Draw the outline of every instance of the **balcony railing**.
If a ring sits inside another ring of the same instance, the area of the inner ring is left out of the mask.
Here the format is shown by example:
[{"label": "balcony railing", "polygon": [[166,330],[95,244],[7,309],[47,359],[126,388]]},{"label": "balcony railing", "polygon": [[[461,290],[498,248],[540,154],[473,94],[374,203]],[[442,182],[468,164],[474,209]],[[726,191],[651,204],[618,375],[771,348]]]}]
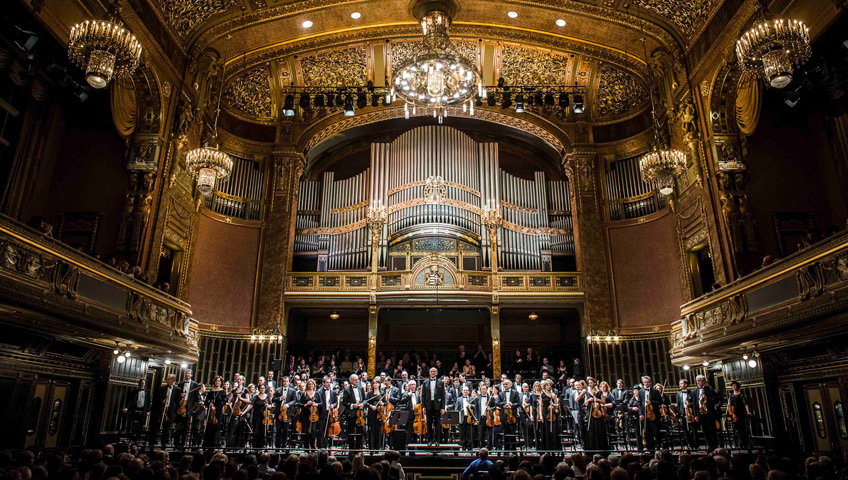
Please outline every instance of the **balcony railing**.
[{"label": "balcony railing", "polygon": [[0,298],[6,305],[14,305],[19,315],[5,315],[2,320],[27,329],[34,317],[39,319],[40,328],[47,329],[58,337],[103,343],[114,340],[130,343],[150,355],[170,353],[173,358],[191,360],[197,356],[197,324],[192,319],[190,305],[131,277],[54,239],[43,235],[4,216],[0,216]]},{"label": "balcony railing", "polygon": [[848,310],[848,231],[844,231],[681,306],[681,319],[672,326],[672,354],[675,359],[703,359],[703,352],[757,345],[762,349],[779,340],[784,344],[803,341],[826,332],[833,335],[848,329],[847,323],[834,320],[837,314]]}]

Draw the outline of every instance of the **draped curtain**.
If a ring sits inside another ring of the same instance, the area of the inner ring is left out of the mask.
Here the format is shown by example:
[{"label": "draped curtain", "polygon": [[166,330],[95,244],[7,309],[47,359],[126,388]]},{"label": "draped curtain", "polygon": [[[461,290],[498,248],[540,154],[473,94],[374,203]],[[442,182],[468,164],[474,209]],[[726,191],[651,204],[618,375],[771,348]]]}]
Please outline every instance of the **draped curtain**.
[{"label": "draped curtain", "polygon": [[111,107],[113,122],[119,134],[124,137],[128,137],[133,134],[136,126],[137,105],[136,102],[135,90],[131,78],[123,78],[112,83],[110,91]]},{"label": "draped curtain", "polygon": [[762,88],[758,79],[747,76],[740,78],[735,107],[737,124],[741,133],[746,136],[751,136],[756,129],[759,120],[762,100]]}]

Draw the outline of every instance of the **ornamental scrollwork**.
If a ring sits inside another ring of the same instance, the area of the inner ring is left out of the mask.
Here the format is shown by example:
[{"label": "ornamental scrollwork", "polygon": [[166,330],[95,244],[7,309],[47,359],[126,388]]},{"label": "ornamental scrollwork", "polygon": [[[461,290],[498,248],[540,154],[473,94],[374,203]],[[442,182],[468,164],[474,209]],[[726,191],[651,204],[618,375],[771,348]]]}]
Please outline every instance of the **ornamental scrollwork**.
[{"label": "ornamental scrollwork", "polygon": [[[391,42],[391,56],[390,63],[392,71],[396,71],[404,64],[411,61],[419,55],[426,53],[423,43],[416,41]],[[473,42],[468,41],[454,40],[452,45],[457,56],[471,65],[477,65],[477,45]]]},{"label": "ornamental scrollwork", "polygon": [[263,118],[272,118],[271,89],[268,72],[266,66],[260,66],[238,76],[229,84],[224,93],[224,102],[229,107],[247,114]]},{"label": "ornamental scrollwork", "polygon": [[165,17],[167,21],[182,38],[186,38],[197,25],[217,14],[226,11],[233,4],[232,0],[158,0],[157,4]]},{"label": "ornamental scrollwork", "polygon": [[565,85],[570,84],[569,79],[573,60],[566,56],[554,53],[528,49],[505,44],[501,51],[501,75],[508,85]]},{"label": "ornamental scrollwork", "polygon": [[648,97],[647,92],[641,83],[633,75],[607,65],[602,65],[600,69],[600,76],[596,104],[597,117],[611,117],[623,114],[644,104]]},{"label": "ornamental scrollwork", "polygon": [[303,76],[303,84],[307,86],[340,86],[357,87],[366,85],[368,75],[367,71],[366,50],[364,46],[328,51],[301,58],[300,63]]},{"label": "ornamental scrollwork", "polygon": [[637,0],[633,3],[642,8],[647,9],[665,18],[678,28],[688,40],[692,41],[694,36],[708,20],[713,8],[722,2],[718,0]]}]

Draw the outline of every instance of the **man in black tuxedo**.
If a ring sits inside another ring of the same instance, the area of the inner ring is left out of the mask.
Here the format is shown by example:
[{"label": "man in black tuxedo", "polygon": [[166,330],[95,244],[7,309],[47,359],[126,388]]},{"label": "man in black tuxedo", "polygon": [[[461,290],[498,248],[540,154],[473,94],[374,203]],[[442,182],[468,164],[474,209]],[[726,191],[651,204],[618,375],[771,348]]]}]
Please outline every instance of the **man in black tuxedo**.
[{"label": "man in black tuxedo", "polygon": [[154,402],[156,406],[156,414],[153,420],[153,424],[150,430],[151,434],[151,445],[155,444],[156,438],[161,432],[161,445],[165,446],[169,443],[169,439],[171,428],[177,417],[176,413],[180,402],[182,390],[175,383],[176,378],[175,374],[169,374],[166,380],[166,385],[160,387],[157,392]]},{"label": "man in black tuxedo", "polygon": [[[712,451],[718,448],[718,436],[716,423],[720,417],[719,413],[721,402],[721,396],[706,382],[706,377],[699,374],[696,378],[696,387],[692,396],[692,403],[695,410],[695,419],[702,430],[706,440],[708,450]],[[701,412],[702,397],[704,397],[706,412]]]},{"label": "man in black tuxedo", "polygon": [[192,378],[193,372],[190,370],[185,370],[184,379],[179,385],[181,392],[181,396],[180,400],[186,399],[186,414],[177,414],[176,423],[175,437],[174,442],[175,446],[184,446],[186,442],[189,429],[189,424],[194,405],[197,401],[198,385]]},{"label": "man in black tuxedo", "polygon": [[[640,431],[636,442],[640,444],[643,436],[645,441],[644,448],[652,451],[660,446],[660,420],[661,416],[659,408],[663,401],[662,396],[656,389],[652,388],[652,379],[648,376],[641,376],[642,384],[638,392],[634,392],[634,399],[637,404],[633,407],[634,411],[638,412],[639,417]],[[647,419],[647,408],[648,404],[652,406],[654,414],[654,420]]]},{"label": "man in black tuxedo", "polygon": [[474,411],[473,402],[469,394],[469,388],[463,385],[460,396],[456,399],[455,407],[459,412],[459,430],[461,447],[465,450],[471,450],[473,446],[472,434],[474,418],[476,418],[476,414]]},{"label": "man in black tuxedo", "polygon": [[318,448],[326,448],[328,443],[329,417],[330,410],[338,405],[338,394],[334,391],[331,380],[329,376],[325,376],[322,381],[322,385],[316,392],[316,396],[320,404],[319,413],[319,419],[317,427],[317,444]]},{"label": "man in black tuxedo", "polygon": [[417,385],[414,380],[410,380],[404,387],[405,389],[396,400],[398,411],[408,412],[408,417],[406,427],[405,446],[408,447],[412,441],[415,434],[414,430],[415,408],[417,405],[421,404],[421,400],[417,392]]},{"label": "man in black tuxedo", "polygon": [[[508,435],[514,435],[517,430],[517,423],[508,423],[507,416],[506,408],[512,409],[512,413],[516,420],[519,414],[520,400],[520,396],[518,392],[512,388],[512,382],[507,379],[503,381],[504,390],[499,393],[495,404],[501,408],[501,423],[503,427],[504,439],[504,449],[514,449],[515,446]],[[510,441],[507,443],[507,438]]]},{"label": "man in black tuxedo", "polygon": [[617,411],[621,411],[623,412],[629,402],[629,396],[623,380],[619,379],[616,383],[616,387],[611,392],[613,399],[614,409]]},{"label": "man in black tuxedo", "polygon": [[693,404],[692,393],[689,389],[689,383],[687,379],[681,379],[679,382],[679,391],[676,395],[676,409],[679,421],[681,425],[682,432],[688,449],[693,450],[697,448],[697,423],[687,421],[690,414],[693,418],[696,414]]},{"label": "man in black tuxedo", "polygon": [[143,378],[138,381],[138,387],[130,391],[126,398],[125,405],[122,411],[125,416],[126,425],[125,429],[129,434],[133,441],[138,441],[145,422],[144,421],[149,414],[151,402],[150,394],[145,387],[145,381]]},{"label": "man in black tuxedo", "polygon": [[[287,444],[289,429],[292,419],[296,418],[296,414],[294,406],[297,402],[297,393],[296,389],[290,386],[289,377],[283,376],[280,382],[280,386],[275,390],[274,395],[273,402],[276,407],[275,414],[276,429],[277,435],[275,441],[276,448],[285,448]],[[282,408],[285,408],[288,421],[281,421],[279,414]]]},{"label": "man in black tuxedo", "polygon": [[428,428],[428,439],[431,444],[439,445],[441,441],[441,415],[445,413],[445,393],[444,384],[437,378],[438,370],[432,367],[429,371],[429,378],[423,382],[422,389],[422,404],[427,416]]},{"label": "man in black tuxedo", "polygon": [[361,449],[364,441],[364,427],[356,425],[356,412],[363,409],[362,403],[365,399],[365,392],[361,385],[359,385],[359,376],[354,374],[349,377],[349,386],[345,388],[342,398],[342,404],[345,408],[348,418],[348,431],[349,447],[353,449]]}]

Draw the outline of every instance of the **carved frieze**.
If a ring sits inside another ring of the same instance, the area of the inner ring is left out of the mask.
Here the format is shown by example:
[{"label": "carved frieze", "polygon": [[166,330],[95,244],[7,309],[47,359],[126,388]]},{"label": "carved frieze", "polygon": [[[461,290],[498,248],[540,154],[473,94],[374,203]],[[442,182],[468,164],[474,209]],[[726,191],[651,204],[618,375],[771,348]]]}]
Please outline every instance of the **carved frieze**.
[{"label": "carved frieze", "polygon": [[244,73],[233,79],[224,92],[224,102],[228,107],[249,115],[262,118],[272,118],[272,112],[271,89],[267,67],[261,66]]},{"label": "carved frieze", "polygon": [[666,19],[680,30],[688,40],[692,40],[694,36],[708,20],[713,8],[721,2],[718,0],[635,0],[635,4],[640,7],[650,10]]},{"label": "carved frieze", "polygon": [[233,0],[157,0],[158,5],[167,21],[177,32],[183,38],[187,37],[197,25],[209,18],[217,14],[225,11],[233,4]]},{"label": "carved frieze", "polygon": [[307,86],[345,86],[356,87],[366,85],[368,75],[366,59],[366,50],[364,46],[355,47],[324,52],[300,58],[300,64],[303,76],[303,84]]},{"label": "carved frieze", "polygon": [[[390,64],[393,71],[397,71],[401,66],[426,52],[422,43],[418,41],[403,41],[401,42],[393,42],[391,45],[391,55]],[[452,44],[454,51],[459,57],[467,62],[471,65],[477,65],[477,43],[469,41],[453,40]]]},{"label": "carved frieze", "polygon": [[596,109],[598,118],[618,116],[644,105],[648,97],[647,92],[640,81],[630,74],[607,65],[602,65],[600,69],[600,76],[598,90],[596,97]]},{"label": "carved frieze", "polygon": [[573,59],[559,54],[509,45],[504,45],[501,51],[501,66],[500,75],[504,78],[507,85],[570,85],[570,74],[572,67]]}]

